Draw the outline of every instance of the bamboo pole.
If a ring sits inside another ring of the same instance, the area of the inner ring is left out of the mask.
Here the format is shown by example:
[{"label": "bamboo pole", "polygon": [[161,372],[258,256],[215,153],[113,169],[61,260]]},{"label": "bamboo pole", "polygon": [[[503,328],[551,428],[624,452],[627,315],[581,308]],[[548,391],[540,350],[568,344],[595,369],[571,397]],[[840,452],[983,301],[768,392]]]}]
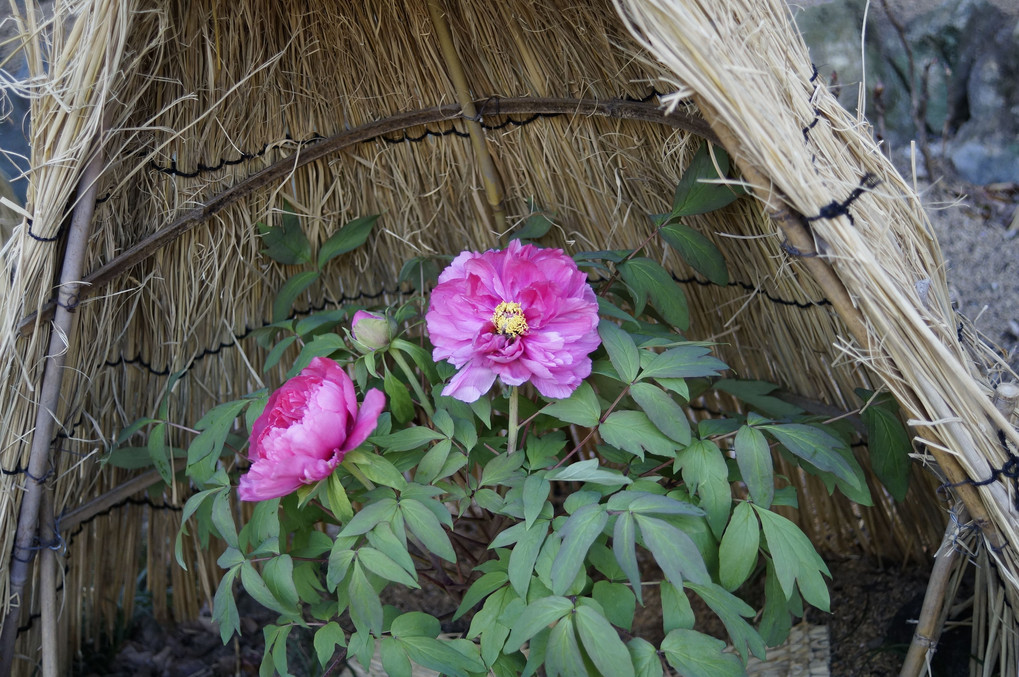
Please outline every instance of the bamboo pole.
[{"label": "bamboo pole", "polygon": [[42,380],[42,385],[30,450],[24,493],[21,503],[14,547],[11,555],[9,592],[11,606],[0,633],[0,676],[11,672],[20,613],[25,606],[24,593],[38,533],[40,507],[46,490],[46,480],[53,463],[51,443],[59,405],[65,360],[76,326],[76,308],[82,283],[81,279],[95,204],[97,182],[103,170],[103,155],[96,142],[96,148],[79,181],[78,200],[74,207],[70,223]]},{"label": "bamboo pole", "polygon": [[488,205],[497,231],[501,233],[506,230],[506,216],[504,202],[504,190],[485,139],[485,132],[481,125],[462,63],[453,41],[452,34],[439,0],[428,0],[429,13],[444,58],[447,71],[454,85],[456,96],[461,105],[466,125],[485,189]]},{"label": "bamboo pole", "polygon": [[946,593],[952,581],[954,571],[959,564],[960,550],[956,543],[960,526],[969,519],[963,506],[957,513],[956,518],[950,521],[929,579],[916,629],[898,677],[918,677],[935,653],[946,615],[946,608],[951,600],[946,600]]}]

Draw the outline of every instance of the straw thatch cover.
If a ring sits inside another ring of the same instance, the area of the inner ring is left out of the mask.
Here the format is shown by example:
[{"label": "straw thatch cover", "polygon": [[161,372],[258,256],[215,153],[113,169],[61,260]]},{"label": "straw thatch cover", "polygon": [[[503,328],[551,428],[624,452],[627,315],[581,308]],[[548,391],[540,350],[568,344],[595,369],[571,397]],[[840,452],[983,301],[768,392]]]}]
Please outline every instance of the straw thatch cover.
[{"label": "straw thatch cover", "polygon": [[[865,124],[847,114],[825,90],[780,0],[594,0],[586,3],[466,0],[330,2],[88,0],[56,3],[54,20],[46,22],[32,4],[15,16],[30,77],[18,87],[32,98],[32,166],[26,219],[3,249],[0,342],[0,602],[6,618],[1,637],[17,631],[20,670],[38,662],[40,639],[58,621],[62,658],[131,610],[142,568],[157,617],[183,619],[212,596],[215,552],[187,576],[169,561],[186,484],[156,490],[156,474],[102,465],[121,427],[155,413],[173,374],[184,372],[167,398],[170,420],[193,422],[216,403],[280,381],[280,373],[262,374],[263,352],[247,334],[270,320],[273,293],[290,273],[262,257],[255,223],[275,220],[289,203],[315,243],[352,218],[381,212],[380,227],[366,249],[338,259],[303,301],[311,308],[399,291],[394,280],[404,258],[491,247],[537,205],[557,224],[549,243],[575,250],[636,247],[652,232],[648,215],[667,211],[673,188],[704,137],[730,151],[754,195],[693,223],[723,250],[733,283],[710,286],[670,254],[662,254],[689,294],[693,338],[713,339],[738,377],[771,381],[819,411],[855,409],[854,387],[888,387],[902,404],[941,479],[918,467],[907,502],[896,504],[878,489],[871,510],[828,495],[821,483],[780,465],[802,487],[800,523],[822,552],[928,560],[940,542],[948,514],[933,490],[947,478],[981,529],[987,607],[981,610],[985,659],[1015,671],[1016,533],[1010,478],[972,486],[1006,464],[1017,433],[992,403],[987,369],[977,367],[949,301],[942,259],[918,198],[875,146]],[[63,600],[59,618],[39,608]],[[174,446],[186,446],[187,434],[172,433]]]}]

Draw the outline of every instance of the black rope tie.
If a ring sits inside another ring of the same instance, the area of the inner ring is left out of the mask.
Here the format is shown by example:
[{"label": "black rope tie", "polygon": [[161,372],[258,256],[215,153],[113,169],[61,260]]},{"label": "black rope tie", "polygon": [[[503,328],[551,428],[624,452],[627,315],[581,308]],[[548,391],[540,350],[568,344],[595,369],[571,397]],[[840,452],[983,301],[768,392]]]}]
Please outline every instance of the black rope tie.
[{"label": "black rope tie", "polygon": [[834,200],[820,209],[817,215],[806,217],[807,223],[823,219],[830,220],[843,216],[847,217],[851,225],[855,226],[855,222],[849,210],[850,206],[865,193],[881,183],[880,179],[875,175],[868,172],[861,179],[858,187],[853,190],[846,199],[840,202]]}]

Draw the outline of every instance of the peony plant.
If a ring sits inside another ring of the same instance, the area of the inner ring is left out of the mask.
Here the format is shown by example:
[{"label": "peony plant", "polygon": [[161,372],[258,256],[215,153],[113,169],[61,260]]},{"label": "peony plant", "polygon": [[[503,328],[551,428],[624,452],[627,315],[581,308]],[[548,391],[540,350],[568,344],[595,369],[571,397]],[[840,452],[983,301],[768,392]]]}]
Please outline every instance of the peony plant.
[{"label": "peony plant", "polygon": [[[795,490],[773,471],[772,453],[781,454],[863,504],[870,498],[844,421],[819,419],[773,395],[774,385],[733,379],[710,345],[688,340],[685,295],[672,275],[638,250],[574,253],[521,241],[542,239],[549,223],[538,211],[503,249],[461,252],[434,278],[435,262],[419,258],[403,268],[404,302],[381,308],[344,307],[309,313],[292,310],[301,293],[331,259],[365,242],[375,218],[357,220],[342,228],[323,245],[316,260],[291,218],[284,233],[264,226],[270,256],[314,266],[293,276],[280,292],[275,323],[257,332],[268,370],[292,359],[288,377],[274,391],[219,405],[197,424],[186,473],[196,491],[185,505],[177,555],[190,522],[208,548],[217,536],[223,575],[212,605],[224,642],[241,629],[235,598],[241,588],[279,616],[265,631],[263,674],[333,673],[350,658],[366,666],[376,655],[389,675],[410,675],[414,664],[449,675],[663,675],[666,665],[684,675],[740,675],[748,659],[783,641],[804,604],[828,610],[827,568],[805,535],[775,508],[797,506]],[[711,282],[728,283],[724,259],[683,217],[725,205],[739,195],[716,180],[728,161],[716,148],[714,161],[702,150],[678,187],[671,213],[656,217],[649,242],[658,237]],[[434,615],[401,606],[424,586],[442,591],[456,609]],[[657,637],[638,635],[633,618],[653,587],[660,602]],[[730,642],[704,634],[689,600],[694,596],[722,620]],[[747,581],[763,577],[765,601],[758,609],[740,597]],[[315,653],[312,662],[295,667],[293,645],[304,642]],[[718,402],[732,403],[708,416],[690,413]]]}]

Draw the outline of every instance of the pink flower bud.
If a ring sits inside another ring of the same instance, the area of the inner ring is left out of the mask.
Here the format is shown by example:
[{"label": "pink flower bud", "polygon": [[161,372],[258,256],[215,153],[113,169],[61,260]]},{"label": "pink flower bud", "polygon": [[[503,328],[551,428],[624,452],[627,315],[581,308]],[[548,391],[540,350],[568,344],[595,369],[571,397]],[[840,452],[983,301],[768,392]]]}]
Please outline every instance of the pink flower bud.
[{"label": "pink flower bud", "polygon": [[353,316],[351,326],[352,334],[357,347],[364,353],[388,347],[393,333],[389,318],[363,310],[359,310]]}]

